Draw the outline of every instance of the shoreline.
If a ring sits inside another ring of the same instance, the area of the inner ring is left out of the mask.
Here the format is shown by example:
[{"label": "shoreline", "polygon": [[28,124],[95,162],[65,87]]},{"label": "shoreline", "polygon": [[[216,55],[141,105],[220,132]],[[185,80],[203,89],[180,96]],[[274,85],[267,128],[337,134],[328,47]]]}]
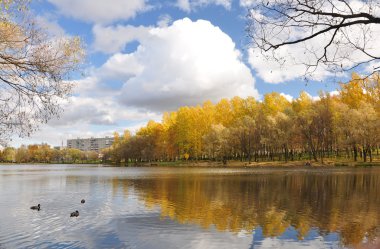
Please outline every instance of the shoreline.
[{"label": "shoreline", "polygon": [[[155,162],[135,164],[130,164],[127,166],[146,167],[196,167],[219,168],[329,168],[352,167],[375,167],[380,166],[380,161],[370,162],[336,162],[330,161],[323,164],[320,162],[311,162],[310,166],[305,165],[307,161],[296,161],[282,162],[278,161],[268,162],[250,162],[252,163],[237,161],[228,161],[226,165],[221,162],[215,162],[191,161],[189,162]],[[124,166],[123,164],[119,166]]]},{"label": "shoreline", "polygon": [[373,162],[362,162],[340,161],[327,161],[323,164],[320,162],[311,162],[311,165],[306,165],[306,161],[293,161],[285,162],[281,161],[265,162],[250,162],[252,163],[237,161],[228,161],[226,165],[219,161],[186,161],[164,162],[152,162],[130,163],[127,165],[123,164],[103,163],[33,163],[0,163],[0,166],[25,165],[100,165],[106,167],[155,167],[159,168],[170,167],[184,167],[215,168],[281,168],[279,169],[288,168],[338,168],[373,167],[380,167],[380,161],[377,160]]}]

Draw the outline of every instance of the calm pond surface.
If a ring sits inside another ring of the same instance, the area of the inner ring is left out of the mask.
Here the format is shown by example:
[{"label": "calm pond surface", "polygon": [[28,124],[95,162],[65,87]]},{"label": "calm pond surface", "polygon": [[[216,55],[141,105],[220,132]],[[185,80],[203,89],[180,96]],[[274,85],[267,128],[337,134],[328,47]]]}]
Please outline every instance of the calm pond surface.
[{"label": "calm pond surface", "polygon": [[[76,165],[13,165],[0,167],[0,248],[186,248],[285,248],[289,249],[308,248],[380,248],[380,168],[352,169],[280,169],[150,168],[124,168]],[[79,210],[79,217],[70,219],[70,213]],[[30,210],[30,206],[39,204],[41,211]],[[85,204],[79,203],[82,198],[86,200]]]}]

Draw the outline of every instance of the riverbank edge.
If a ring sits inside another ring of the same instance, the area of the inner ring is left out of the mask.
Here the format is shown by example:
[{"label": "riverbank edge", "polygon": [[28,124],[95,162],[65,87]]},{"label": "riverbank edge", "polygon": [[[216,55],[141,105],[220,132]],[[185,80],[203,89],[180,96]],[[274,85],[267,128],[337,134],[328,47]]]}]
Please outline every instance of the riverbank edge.
[{"label": "riverbank edge", "polygon": [[321,162],[310,162],[310,165],[306,163],[310,161],[294,161],[284,162],[280,161],[260,162],[255,162],[229,161],[225,164],[219,161],[176,161],[172,162],[146,162],[130,163],[127,165],[123,163],[119,164],[111,163],[53,163],[0,163],[0,165],[8,166],[15,165],[51,165],[53,164],[72,165],[76,164],[81,165],[101,165],[107,167],[167,167],[190,167],[213,168],[301,168],[328,168],[351,167],[380,167],[380,161],[370,162],[362,162],[326,161],[322,164]]},{"label": "riverbank edge", "polygon": [[[269,167],[273,168],[302,167],[329,167],[333,168],[338,167],[376,167],[380,166],[380,162],[327,162],[323,163],[319,162],[310,162],[309,166],[306,161],[296,161],[282,162],[278,161],[268,162],[254,162],[228,161],[226,165],[221,162],[190,161],[187,162],[179,161],[176,162],[154,162],[146,163],[130,164],[127,166],[158,167],[207,167],[212,168],[216,167],[227,168],[237,168],[241,167],[254,168],[264,168]],[[119,166],[125,166],[124,164]]]}]

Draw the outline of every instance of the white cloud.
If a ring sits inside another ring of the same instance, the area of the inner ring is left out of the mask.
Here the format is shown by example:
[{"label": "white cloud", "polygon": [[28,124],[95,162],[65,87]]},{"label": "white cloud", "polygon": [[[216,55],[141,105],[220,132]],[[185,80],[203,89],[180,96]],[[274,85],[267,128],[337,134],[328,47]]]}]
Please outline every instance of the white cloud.
[{"label": "white cloud", "polygon": [[105,1],[83,0],[47,0],[56,6],[62,14],[71,17],[88,22],[101,23],[108,23],[119,20],[127,20],[136,16],[137,13],[145,11],[149,8],[146,4],[146,0],[111,0]]},{"label": "white cloud", "polygon": [[[139,40],[140,44],[135,52],[128,54],[115,54],[106,62],[107,68],[111,69],[121,76],[120,80],[124,81],[119,98],[123,104],[153,111],[161,111],[172,110],[183,105],[194,105],[199,104],[208,99],[217,102],[220,98],[238,96],[244,97],[249,96],[259,97],[258,93],[254,86],[254,80],[249,69],[241,60],[241,55],[231,38],[209,22],[202,20],[194,22],[186,18],[176,21],[170,27],[163,27],[151,28],[148,33]],[[123,30],[120,26],[115,30]],[[130,40],[126,39],[126,43]]]},{"label": "white cloud", "polygon": [[284,97],[290,102],[294,101],[293,100],[293,96],[289,95],[290,94],[280,93],[280,95]]},{"label": "white cloud", "polygon": [[245,7],[249,7],[253,6],[254,3],[258,1],[256,0],[240,0],[240,6]]},{"label": "white cloud", "polygon": [[133,41],[145,39],[143,38],[148,35],[148,31],[152,28],[151,27],[139,26],[137,27],[129,25],[125,26],[120,25],[108,27],[106,27],[99,25],[95,25],[93,28],[93,33],[95,37],[95,41],[93,46],[96,51],[100,51],[106,53],[114,53],[123,50],[126,44]]},{"label": "white cloud", "polygon": [[[305,91],[303,92],[313,101],[317,101],[321,100],[320,96],[313,96],[309,93]],[[333,90],[331,93],[330,91],[330,94],[334,92]],[[299,97],[295,98],[298,99],[299,99]]]},{"label": "white cloud", "polygon": [[117,98],[119,90],[110,85],[103,84],[102,78],[88,77],[81,80],[77,81],[76,96],[69,97],[69,100],[62,104],[64,111],[59,119],[50,120],[49,125],[56,127],[68,127],[85,124],[89,125],[110,126],[116,126],[125,121],[141,122],[149,119],[160,120],[161,114],[135,108],[126,108],[119,103]]},{"label": "white cloud", "polygon": [[109,101],[99,101],[95,98],[83,97],[71,97],[69,103],[62,105],[66,111],[62,114],[60,119],[50,121],[49,124],[55,126],[69,126],[74,125],[78,123],[83,123],[99,125],[115,125],[115,115],[112,115],[112,109],[108,105]]},{"label": "white cloud", "polygon": [[177,4],[177,7],[184,11],[189,12],[191,11],[191,8],[189,0],[178,0],[176,6]]},{"label": "white cloud", "polygon": [[137,75],[142,73],[144,69],[144,65],[140,64],[136,57],[132,54],[128,54],[116,53],[103,65],[100,71],[101,76],[108,78],[116,78],[126,80],[133,76]]},{"label": "white cloud", "polygon": [[375,62],[371,62],[366,65],[365,69],[364,69],[366,73],[370,73],[379,69],[380,67],[380,61],[373,61]]},{"label": "white cloud", "polygon": [[50,16],[43,16],[39,15],[35,17],[35,19],[38,25],[41,29],[45,30],[50,34],[53,36],[60,37],[64,36],[66,35],[64,29],[58,24],[57,20],[56,20]]},{"label": "white cloud", "polygon": [[329,92],[330,96],[336,96],[340,95],[340,92],[336,90],[332,91]]},{"label": "white cloud", "polygon": [[[309,63],[312,59],[311,55],[304,53],[304,48],[301,46],[294,46],[289,45],[278,48],[275,52],[277,58],[282,58],[278,60],[273,58],[269,52],[265,55],[257,49],[248,49],[248,60],[251,66],[256,72],[258,76],[268,83],[281,83],[299,78],[305,77],[309,76],[306,73],[308,69],[306,65],[301,62],[304,61]],[[327,77],[333,75],[321,64],[313,74],[315,80],[321,80]],[[286,58],[285,61],[281,59]]]},{"label": "white cloud", "polygon": [[193,10],[197,8],[202,7],[209,5],[217,5],[222,6],[226,9],[228,10],[231,8],[232,0],[177,0],[176,6],[182,10],[187,12],[191,12]]},{"label": "white cloud", "polygon": [[169,26],[172,21],[172,19],[170,15],[166,14],[162,15],[160,15],[158,20],[157,22],[157,26],[161,27],[165,27]]}]

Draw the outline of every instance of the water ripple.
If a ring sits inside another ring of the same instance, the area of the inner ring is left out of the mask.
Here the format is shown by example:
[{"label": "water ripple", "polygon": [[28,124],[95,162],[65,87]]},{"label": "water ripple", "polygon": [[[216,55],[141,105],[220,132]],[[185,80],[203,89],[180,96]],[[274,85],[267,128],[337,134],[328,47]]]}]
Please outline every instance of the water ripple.
[{"label": "water ripple", "polygon": [[[0,216],[0,248],[187,248],[247,248],[251,246],[255,248],[268,248],[268,244],[280,248],[360,248],[365,243],[378,240],[380,236],[380,215],[378,211],[380,204],[380,170],[358,170],[346,171],[342,170],[312,171],[288,169],[280,172],[272,169],[258,170],[244,169],[116,168],[106,168],[90,166],[38,165],[23,165],[21,166],[0,166],[0,213],[5,215]],[[41,211],[30,210],[29,206],[41,204]],[[70,218],[70,213],[79,210],[79,217]],[[85,204],[79,203],[82,198],[87,199]]]}]

